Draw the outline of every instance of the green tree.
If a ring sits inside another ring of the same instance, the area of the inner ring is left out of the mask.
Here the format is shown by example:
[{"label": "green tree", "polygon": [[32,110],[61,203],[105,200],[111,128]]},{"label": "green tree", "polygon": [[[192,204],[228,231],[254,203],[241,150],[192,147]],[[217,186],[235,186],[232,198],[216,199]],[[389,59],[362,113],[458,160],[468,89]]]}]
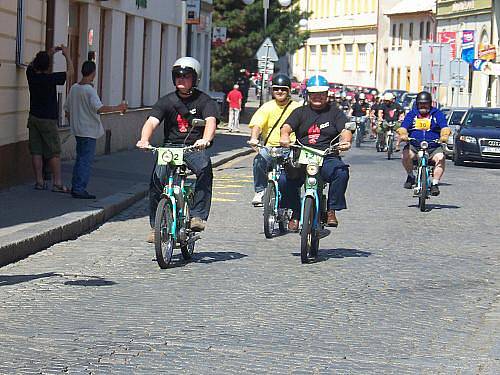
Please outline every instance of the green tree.
[{"label": "green tree", "polygon": [[299,0],[293,0],[292,5],[286,8],[280,6],[277,0],[270,0],[270,8],[268,12],[268,21],[266,33],[264,31],[263,8],[261,0],[257,0],[252,5],[245,5],[242,0],[214,0],[213,26],[227,26],[227,42],[222,46],[212,48],[211,67],[211,77],[213,89],[219,91],[229,91],[240,69],[245,68],[253,71],[257,71],[257,61],[254,56],[258,48],[267,35],[272,39],[279,56],[283,56],[287,52],[292,53],[301,48],[308,37],[308,33],[299,30],[299,19],[307,18],[308,14],[299,10],[298,5]]}]

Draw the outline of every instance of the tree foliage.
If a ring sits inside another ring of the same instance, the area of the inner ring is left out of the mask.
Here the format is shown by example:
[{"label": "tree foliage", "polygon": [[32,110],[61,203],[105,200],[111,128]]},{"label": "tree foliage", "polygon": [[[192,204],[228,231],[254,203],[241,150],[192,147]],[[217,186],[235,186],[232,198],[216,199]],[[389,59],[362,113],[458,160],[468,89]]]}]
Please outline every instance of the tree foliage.
[{"label": "tree foliage", "polygon": [[307,18],[308,14],[299,10],[298,5],[299,0],[293,0],[292,5],[286,8],[280,6],[277,0],[270,0],[270,8],[268,12],[266,33],[264,30],[264,13],[262,0],[256,0],[252,5],[245,5],[242,0],[214,0],[213,25],[227,27],[227,42],[222,46],[212,48],[211,67],[212,65],[211,77],[213,88],[218,91],[227,91],[232,85],[239,70],[243,68],[253,71],[257,71],[257,61],[254,55],[266,36],[270,37],[274,44],[279,56],[283,56],[287,52],[292,53],[301,48],[309,34],[299,30],[299,19]]}]

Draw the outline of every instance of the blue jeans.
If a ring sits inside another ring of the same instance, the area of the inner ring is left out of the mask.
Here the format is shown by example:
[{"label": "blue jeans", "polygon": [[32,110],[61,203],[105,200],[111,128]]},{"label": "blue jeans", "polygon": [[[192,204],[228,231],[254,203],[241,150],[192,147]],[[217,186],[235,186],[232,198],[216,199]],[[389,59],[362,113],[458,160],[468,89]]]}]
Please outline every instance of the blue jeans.
[{"label": "blue jeans", "polygon": [[254,190],[256,193],[264,191],[266,189],[268,181],[268,172],[271,165],[272,158],[269,153],[268,149],[264,148],[261,148],[258,153],[255,157],[253,161]]},{"label": "blue jeans", "polygon": [[87,137],[82,137],[76,136],[76,158],[73,170],[72,183],[72,191],[78,193],[82,193],[86,190],[90,177],[92,164],[94,159],[96,146],[96,139]]},{"label": "blue jeans", "polygon": [[[338,157],[331,156],[325,158],[322,166],[320,170],[321,177],[325,182],[329,183],[327,209],[337,211],[342,210],[347,208],[345,196],[349,178],[349,171],[348,166]],[[305,181],[305,170],[299,179],[294,179],[287,178],[286,174],[282,174],[280,180],[280,189],[282,193],[282,205],[287,208],[292,209],[294,218],[299,218],[301,207],[299,191]]]},{"label": "blue jeans", "polygon": [[[208,218],[211,206],[213,178],[213,172],[210,158],[205,151],[188,152],[184,155],[184,159],[188,168],[196,175],[196,183],[194,193],[194,198],[193,205],[190,209],[191,217],[198,217],[204,220]],[[156,210],[159,202],[161,198],[164,186],[168,183],[169,169],[167,166],[158,166],[155,159],[155,165],[151,176],[149,193],[150,207],[150,225],[154,229]]]}]

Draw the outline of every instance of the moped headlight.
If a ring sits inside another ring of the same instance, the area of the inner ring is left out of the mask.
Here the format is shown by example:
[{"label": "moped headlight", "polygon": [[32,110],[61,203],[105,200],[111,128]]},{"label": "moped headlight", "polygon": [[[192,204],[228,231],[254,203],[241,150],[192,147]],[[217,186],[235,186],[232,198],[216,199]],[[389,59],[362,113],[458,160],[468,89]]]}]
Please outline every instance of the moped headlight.
[{"label": "moped headlight", "polygon": [[420,147],[424,150],[428,149],[428,143],[427,141],[423,141],[420,143]]},{"label": "moped headlight", "polygon": [[272,147],[269,152],[270,156],[274,158],[278,157],[279,155],[279,149],[275,147]]},{"label": "moped headlight", "polygon": [[313,186],[317,184],[317,181],[315,177],[309,177],[307,181],[309,186]]},{"label": "moped headlight", "polygon": [[169,163],[173,160],[173,153],[170,151],[168,150],[163,153],[162,158],[164,162]]},{"label": "moped headlight", "polygon": [[317,174],[319,170],[319,166],[315,164],[308,164],[306,170],[308,175],[309,175],[313,176]]},{"label": "moped headlight", "polygon": [[424,151],[420,150],[418,152],[418,156],[419,158],[423,158],[424,154]]}]

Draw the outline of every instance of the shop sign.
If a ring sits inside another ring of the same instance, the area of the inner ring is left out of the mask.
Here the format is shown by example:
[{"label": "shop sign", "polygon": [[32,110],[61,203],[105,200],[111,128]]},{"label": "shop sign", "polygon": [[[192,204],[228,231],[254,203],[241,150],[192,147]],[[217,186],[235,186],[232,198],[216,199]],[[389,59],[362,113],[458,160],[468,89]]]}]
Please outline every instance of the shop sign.
[{"label": "shop sign", "polygon": [[225,27],[214,27],[213,29],[212,40],[212,44],[216,47],[222,46],[225,42],[226,44],[227,36],[226,38],[227,32],[227,28]]},{"label": "shop sign", "polygon": [[457,46],[456,45],[456,32],[449,32],[445,31],[447,32],[439,32],[438,35],[438,41],[439,43],[448,44],[450,45],[450,61],[455,59]]},{"label": "shop sign", "polygon": [[462,36],[462,59],[470,64],[473,62],[475,55],[474,34],[474,30],[464,30]]},{"label": "shop sign", "polygon": [[484,60],[488,61],[495,60],[496,58],[496,50],[495,45],[485,44],[479,44],[478,53],[478,58]]},{"label": "shop sign", "polygon": [[186,23],[189,24],[199,25],[200,23],[201,1],[202,0],[187,0],[186,3],[186,13],[187,11],[186,19]]}]

